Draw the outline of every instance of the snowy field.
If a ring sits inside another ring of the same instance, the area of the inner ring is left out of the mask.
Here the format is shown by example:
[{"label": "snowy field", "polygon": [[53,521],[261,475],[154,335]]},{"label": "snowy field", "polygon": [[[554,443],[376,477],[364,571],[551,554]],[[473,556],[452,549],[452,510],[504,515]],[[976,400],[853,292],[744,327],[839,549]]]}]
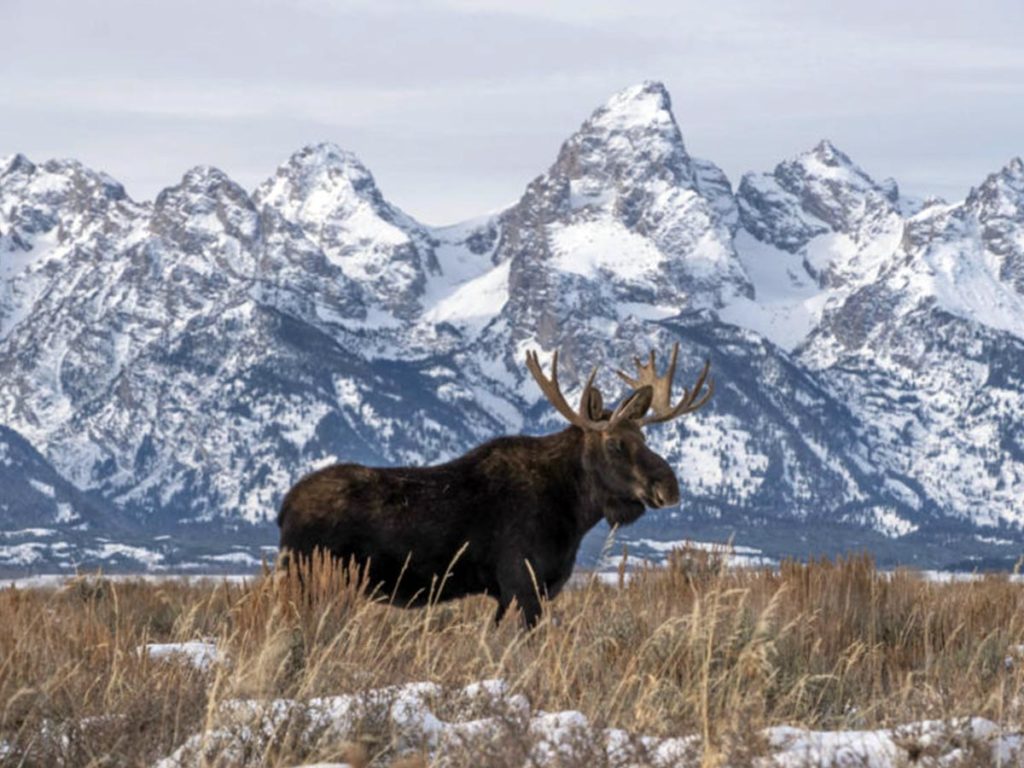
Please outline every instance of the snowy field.
[{"label": "snowy field", "polygon": [[[654,766],[667,768],[701,764],[701,739],[697,734],[672,738],[657,738],[610,728],[596,729],[579,710],[549,712],[533,708],[525,695],[514,693],[504,680],[493,679],[471,684],[446,697],[459,703],[454,716],[439,717],[430,702],[444,698],[442,686],[422,682],[371,690],[362,694],[314,698],[304,701],[283,698],[268,700],[230,699],[220,703],[216,719],[226,724],[193,735],[182,746],[156,764],[156,768],[189,768],[203,765],[205,755],[241,764],[247,755],[264,751],[268,742],[280,737],[293,722],[302,722],[306,739],[346,741],[367,717],[385,717],[399,740],[398,748],[421,754],[424,745],[432,758],[443,761],[447,753],[477,744],[485,752],[487,743],[513,736],[531,743],[525,766],[561,765],[597,748],[608,767]],[[985,750],[995,765],[1011,766],[1024,764],[1024,735],[1004,732],[994,723],[983,718],[964,718],[947,722],[935,720],[910,723],[896,728],[865,731],[818,731],[786,726],[769,727],[760,734],[770,751],[754,764],[767,767],[840,766],[854,768],[901,768],[909,765],[956,766]],[[231,663],[211,643],[152,644],[139,649],[140,653],[207,671],[214,665]],[[350,763],[316,763],[321,768],[328,766],[360,768]],[[472,716],[482,711],[496,713],[483,717]]]}]

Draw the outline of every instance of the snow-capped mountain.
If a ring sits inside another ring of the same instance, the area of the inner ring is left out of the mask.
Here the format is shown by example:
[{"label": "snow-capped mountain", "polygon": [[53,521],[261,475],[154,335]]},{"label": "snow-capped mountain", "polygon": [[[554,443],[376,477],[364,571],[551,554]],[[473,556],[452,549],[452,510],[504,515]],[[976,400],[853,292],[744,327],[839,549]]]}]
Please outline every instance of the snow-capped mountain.
[{"label": "snow-capped mountain", "polygon": [[[550,430],[560,424],[521,365],[525,348],[562,349],[563,385],[573,394],[591,365],[600,363],[608,399],[622,392],[612,372],[640,352],[684,342],[677,388],[710,356],[718,386],[712,405],[689,419],[651,429],[650,441],[676,466],[685,497],[680,510],[647,515],[628,536],[658,540],[731,533],[776,555],[868,546],[884,557],[942,564],[1011,554],[1022,539],[1024,474],[1024,167],[1016,159],[957,203],[907,201],[892,180],[877,182],[827,140],[767,173],[746,174],[735,190],[719,167],[689,154],[663,85],[648,82],[618,93],[565,142],[550,168],[507,210],[450,227],[428,228],[388,202],[358,158],[328,143],[301,148],[251,194],[215,168],[197,167],[151,202],[132,201],[114,180],[71,161],[0,160],[0,420],[34,446],[74,491],[149,532],[256,524],[251,546],[275,541],[271,525],[279,498],[300,475],[328,462],[423,463],[442,460],[500,433]],[[5,528],[37,513],[21,510],[0,512]]]}]

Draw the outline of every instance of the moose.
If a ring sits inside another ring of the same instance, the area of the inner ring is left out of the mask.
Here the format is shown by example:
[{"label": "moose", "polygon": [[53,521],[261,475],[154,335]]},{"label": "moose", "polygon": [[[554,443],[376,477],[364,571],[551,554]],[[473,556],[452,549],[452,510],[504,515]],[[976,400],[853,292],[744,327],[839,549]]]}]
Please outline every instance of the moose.
[{"label": "moose", "polygon": [[515,600],[527,628],[533,628],[541,614],[541,597],[554,598],[569,578],[583,536],[604,517],[612,526],[634,523],[647,509],[676,505],[681,497],[677,480],[669,464],[646,445],[642,427],[668,421],[703,407],[715,391],[707,360],[693,387],[674,406],[670,394],[680,345],[676,341],[666,373],[658,376],[653,350],[646,365],[635,357],[636,376],[615,371],[632,389],[610,412],[594,382],[598,368],[591,370],[576,411],[567,403],[558,383],[558,352],[553,353],[550,379],[544,375],[536,351],[527,352],[526,365],[549,402],[570,424],[562,431],[544,436],[504,436],[490,441],[449,462],[429,467],[368,467],[356,464],[338,464],[315,471],[298,481],[285,496],[278,517],[281,553],[305,563],[317,547],[346,564],[354,563],[368,578],[368,583],[407,608],[484,592],[498,600],[495,622],[499,622]]}]

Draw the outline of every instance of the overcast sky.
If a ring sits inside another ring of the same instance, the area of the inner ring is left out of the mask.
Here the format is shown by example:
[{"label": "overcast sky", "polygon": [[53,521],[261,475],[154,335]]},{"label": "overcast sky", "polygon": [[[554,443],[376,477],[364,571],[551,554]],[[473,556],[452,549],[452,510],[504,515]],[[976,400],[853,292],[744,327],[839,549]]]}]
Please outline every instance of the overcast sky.
[{"label": "overcast sky", "polygon": [[560,145],[596,107],[621,88],[650,78],[665,82],[690,152],[720,164],[735,183],[745,170],[766,170],[827,136],[877,179],[893,175],[907,192],[957,198],[1024,149],[1024,2],[922,2],[750,2],[470,0],[332,2],[321,0],[0,0],[0,156],[21,151],[34,160],[72,156],[121,180],[135,199],[150,198],[196,164],[215,164],[250,189],[305,143],[330,140],[360,155],[389,199],[425,223],[446,224],[504,206],[552,162]]}]

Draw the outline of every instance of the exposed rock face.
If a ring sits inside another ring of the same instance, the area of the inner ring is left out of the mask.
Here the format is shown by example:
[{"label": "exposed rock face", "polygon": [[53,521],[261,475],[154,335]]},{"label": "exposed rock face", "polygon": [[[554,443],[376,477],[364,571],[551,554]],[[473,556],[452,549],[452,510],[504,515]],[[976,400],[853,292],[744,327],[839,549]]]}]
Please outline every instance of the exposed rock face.
[{"label": "exposed rock face", "polygon": [[[272,521],[280,495],[302,474],[326,462],[415,463],[439,461],[501,432],[546,430],[560,425],[521,366],[526,347],[563,350],[563,386],[573,394],[591,365],[602,363],[606,400],[622,391],[611,371],[647,348],[685,344],[678,388],[711,356],[719,387],[711,406],[692,418],[651,430],[650,441],[676,466],[685,495],[680,511],[649,515],[636,530],[649,538],[675,539],[717,525],[779,552],[797,550],[770,530],[827,531],[898,558],[922,552],[934,563],[993,553],[1022,535],[1024,487],[1024,170],[1016,158],[957,203],[907,201],[892,181],[877,182],[827,140],[766,174],[746,174],[735,191],[717,166],[689,155],[663,85],[644,83],[621,92],[587,119],[515,205],[501,213],[448,228],[429,229],[389,203],[358,158],[328,143],[300,149],[250,195],[216,168],[196,167],[151,202],[134,202],[114,180],[69,161],[0,160],[0,422],[18,431],[19,451],[39,450],[55,477],[44,482],[87,500],[88,514],[131,515],[145,526],[172,526],[184,521]],[[0,518],[11,526],[57,514],[25,490]]]}]

